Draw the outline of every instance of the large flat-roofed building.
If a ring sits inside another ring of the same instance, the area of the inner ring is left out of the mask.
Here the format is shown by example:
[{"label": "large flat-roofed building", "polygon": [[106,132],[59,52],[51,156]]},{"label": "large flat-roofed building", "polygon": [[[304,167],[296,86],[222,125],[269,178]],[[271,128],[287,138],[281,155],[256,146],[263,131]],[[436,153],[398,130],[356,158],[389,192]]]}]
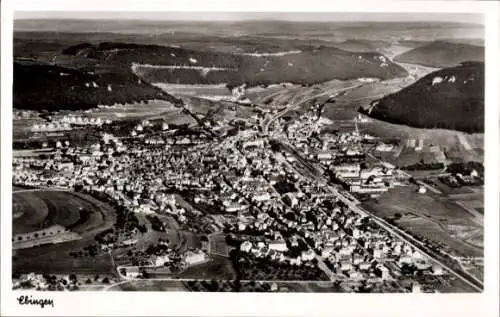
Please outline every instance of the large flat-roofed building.
[{"label": "large flat-roofed building", "polygon": [[360,185],[351,185],[350,187],[350,191],[356,193],[379,193],[388,191],[388,187],[384,186],[380,186]]},{"label": "large flat-roofed building", "polygon": [[360,164],[341,164],[343,165],[334,166],[333,169],[337,177],[346,178],[348,178],[359,177],[361,169]]}]

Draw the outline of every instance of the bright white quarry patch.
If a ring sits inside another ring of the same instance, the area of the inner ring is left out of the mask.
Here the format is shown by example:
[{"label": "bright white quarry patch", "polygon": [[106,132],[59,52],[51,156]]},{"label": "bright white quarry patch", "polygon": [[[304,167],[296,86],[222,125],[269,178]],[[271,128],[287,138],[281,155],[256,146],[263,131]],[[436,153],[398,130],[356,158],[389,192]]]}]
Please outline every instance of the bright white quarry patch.
[{"label": "bright white quarry patch", "polygon": [[443,78],[438,76],[436,77],[434,77],[432,83],[433,86],[435,86],[439,84],[443,81]]}]

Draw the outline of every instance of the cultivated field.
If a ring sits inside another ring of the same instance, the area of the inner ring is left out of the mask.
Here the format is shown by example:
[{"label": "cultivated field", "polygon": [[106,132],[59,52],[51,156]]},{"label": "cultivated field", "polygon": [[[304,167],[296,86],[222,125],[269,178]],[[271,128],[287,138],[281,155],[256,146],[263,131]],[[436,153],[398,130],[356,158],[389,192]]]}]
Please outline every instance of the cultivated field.
[{"label": "cultivated field", "polygon": [[[421,158],[427,163],[439,161],[439,152],[444,152],[447,160],[462,162],[475,161],[483,161],[484,157],[484,134],[468,134],[461,132],[451,130],[437,129],[421,129],[374,120],[367,122],[358,123],[361,132],[368,133],[379,137],[382,139],[400,139],[400,147],[395,151],[383,154],[382,159],[399,166],[410,165],[418,162]],[[416,143],[419,139],[423,140],[423,147],[422,151],[418,152],[413,148],[408,147],[406,143],[409,140],[415,140]],[[461,139],[466,139],[470,148],[465,148]],[[433,152],[432,147],[439,146],[438,152]]]},{"label": "cultivated field", "polygon": [[252,106],[235,103],[227,101],[213,101],[206,99],[191,97],[184,97],[185,102],[186,106],[190,111],[196,115],[200,115],[217,121],[222,120],[230,120],[238,118],[244,119],[248,119],[254,113],[254,109]]},{"label": "cultivated field", "polygon": [[327,104],[323,116],[332,120],[352,120],[357,114],[359,107],[369,105],[370,102],[383,96],[397,91],[405,85],[404,79],[395,79],[391,80],[369,83],[364,83],[362,87],[355,88],[345,94],[341,94],[335,98],[335,104]]},{"label": "cultivated field", "polygon": [[287,105],[288,104],[294,104],[323,93],[326,98],[324,101],[336,90],[353,86],[359,84],[359,82],[355,80],[342,81],[338,80],[332,80],[326,82],[314,85],[311,87],[303,87],[300,85],[292,85],[288,84],[278,85],[271,85],[266,88],[256,87],[248,89],[246,95],[251,101],[264,107],[266,106],[270,108],[279,108]]},{"label": "cultivated field", "polygon": [[416,185],[407,187],[394,189],[382,195],[375,201],[369,201],[364,203],[368,210],[372,211],[379,216],[386,218],[392,218],[397,214],[401,214],[401,219],[396,221],[399,225],[409,231],[435,241],[441,242],[453,253],[459,256],[481,257],[483,253],[482,244],[477,241],[482,240],[483,232],[483,226],[476,223],[472,215],[448,198],[443,196],[429,193],[427,194],[418,194]]},{"label": "cultivated field", "polygon": [[102,119],[120,120],[129,119],[138,119],[136,120],[146,119],[165,118],[166,123],[178,124],[193,123],[192,118],[182,112],[182,109],[176,107],[171,103],[160,100],[152,100],[147,103],[140,103],[121,105],[117,105],[110,107],[100,108],[91,110],[92,117],[99,117]]}]

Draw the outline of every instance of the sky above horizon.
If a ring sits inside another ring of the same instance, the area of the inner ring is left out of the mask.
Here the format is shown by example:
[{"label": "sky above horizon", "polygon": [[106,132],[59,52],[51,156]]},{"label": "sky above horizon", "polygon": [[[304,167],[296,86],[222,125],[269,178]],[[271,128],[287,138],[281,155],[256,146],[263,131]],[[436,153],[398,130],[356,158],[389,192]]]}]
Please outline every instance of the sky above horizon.
[{"label": "sky above horizon", "polygon": [[101,19],[120,20],[127,19],[153,21],[233,21],[266,20],[292,21],[303,22],[307,21],[316,22],[333,22],[340,21],[363,22],[416,22],[435,21],[469,23],[476,23],[483,24],[483,16],[480,14],[458,13],[443,13],[387,12],[321,12],[317,13],[311,12],[204,12],[141,12],[79,11],[15,11],[14,16],[15,20],[26,19],[82,19],[97,20]]}]

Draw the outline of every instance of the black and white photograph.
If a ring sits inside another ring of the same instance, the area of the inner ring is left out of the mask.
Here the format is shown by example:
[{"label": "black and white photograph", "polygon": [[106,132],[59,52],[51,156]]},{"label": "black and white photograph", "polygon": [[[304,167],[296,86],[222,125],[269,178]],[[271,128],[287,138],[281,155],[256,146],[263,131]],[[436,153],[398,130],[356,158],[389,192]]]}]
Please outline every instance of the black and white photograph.
[{"label": "black and white photograph", "polygon": [[[454,1],[446,1],[449,12],[360,10],[347,12],[315,10],[247,10],[171,11],[166,7],[152,7],[137,11],[105,8],[12,10],[9,31],[12,45],[7,48],[2,34],[2,171],[2,229],[2,279],[2,291],[13,295],[9,304],[46,314],[63,301],[57,295],[64,292],[85,303],[88,294],[131,296],[156,293],[167,301],[170,296],[214,296],[235,293],[293,296],[304,293],[331,297],[364,293],[394,296],[484,295],[487,289],[498,295],[498,127],[489,135],[487,124],[499,125],[498,104],[489,104],[486,72],[498,72],[498,63],[489,65],[486,11],[453,11]],[[487,263],[487,252],[497,256],[496,262]],[[477,316],[492,316],[493,311],[479,310]],[[492,239],[486,242],[486,227],[490,227]]]}]

